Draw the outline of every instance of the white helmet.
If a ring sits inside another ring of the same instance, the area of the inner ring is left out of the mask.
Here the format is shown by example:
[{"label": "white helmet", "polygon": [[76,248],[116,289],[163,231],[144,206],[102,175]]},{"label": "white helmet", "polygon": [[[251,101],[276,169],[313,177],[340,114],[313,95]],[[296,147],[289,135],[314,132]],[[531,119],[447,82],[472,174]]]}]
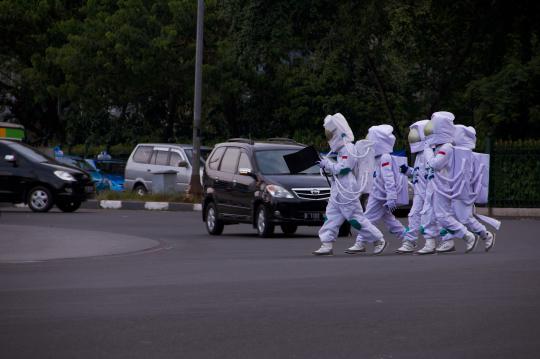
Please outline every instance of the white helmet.
[{"label": "white helmet", "polygon": [[336,152],[347,143],[354,141],[354,135],[344,116],[340,113],[337,113],[333,115],[327,115],[324,121],[325,134],[329,144],[332,151]]},{"label": "white helmet", "polygon": [[466,126],[460,124],[456,125],[455,124],[454,145],[464,147],[470,149],[474,149],[476,144],[476,133],[475,129],[471,126]]},{"label": "white helmet", "polygon": [[411,153],[415,153],[423,151],[425,144],[425,139],[424,128],[429,121],[430,120],[421,120],[414,123],[409,127],[410,131],[408,137],[409,142],[411,150]]},{"label": "white helmet", "polygon": [[455,117],[452,113],[444,111],[432,113],[431,120],[429,123],[425,125],[424,129],[426,137],[430,137],[427,140],[430,145],[440,145],[446,143],[453,143],[454,137],[455,127],[453,123]]},{"label": "white helmet", "polygon": [[395,136],[392,133],[394,128],[390,125],[384,124],[383,125],[373,126],[369,128],[367,137],[366,138],[374,143],[374,148],[375,156],[381,155],[385,153],[391,153],[396,140]]}]

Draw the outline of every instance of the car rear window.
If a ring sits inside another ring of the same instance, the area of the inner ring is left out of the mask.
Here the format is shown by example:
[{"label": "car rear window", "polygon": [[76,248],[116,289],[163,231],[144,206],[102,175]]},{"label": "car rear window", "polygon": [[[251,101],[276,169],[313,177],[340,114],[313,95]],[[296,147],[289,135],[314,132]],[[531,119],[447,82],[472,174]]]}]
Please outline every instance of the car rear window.
[{"label": "car rear window", "polygon": [[139,163],[149,163],[149,161],[153,151],[153,148],[150,146],[139,146],[136,151],[133,157],[133,161]]},{"label": "car rear window", "polygon": [[240,154],[240,149],[235,147],[228,147],[223,158],[221,162],[220,171],[226,172],[229,173],[235,173],[238,160],[239,152]]},{"label": "car rear window", "polygon": [[209,167],[210,169],[217,170],[219,166],[221,158],[226,148],[224,147],[218,147],[214,152],[211,157],[209,161]]}]

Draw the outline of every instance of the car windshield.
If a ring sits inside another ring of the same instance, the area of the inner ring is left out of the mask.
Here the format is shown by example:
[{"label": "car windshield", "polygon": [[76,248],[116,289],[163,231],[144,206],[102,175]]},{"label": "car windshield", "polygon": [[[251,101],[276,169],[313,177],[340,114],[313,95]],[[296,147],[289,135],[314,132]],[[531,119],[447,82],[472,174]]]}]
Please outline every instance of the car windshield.
[{"label": "car windshield", "polygon": [[21,155],[27,159],[33,162],[55,162],[55,160],[50,157],[46,155],[40,151],[29,146],[18,142],[9,142],[7,145]]},{"label": "car windshield", "polygon": [[94,168],[89,164],[85,161],[81,159],[77,159],[75,160],[74,161],[74,165],[77,167],[86,171],[88,171],[92,172],[97,170]]},{"label": "car windshield", "polygon": [[[261,150],[255,152],[255,158],[258,166],[262,174],[271,175],[291,175],[290,171],[285,161],[283,156],[299,151],[299,149],[284,149],[282,150]],[[304,175],[319,174],[320,171],[318,166],[315,165],[299,173],[299,175]]]},{"label": "car windshield", "polygon": [[124,176],[124,173],[126,164],[122,161],[96,161],[95,163],[97,168],[101,171],[107,174]]},{"label": "car windshield", "polygon": [[[207,158],[211,151],[211,149],[202,149],[201,147],[200,151],[201,155],[200,161],[201,163],[201,167],[204,167],[205,162]],[[187,156],[190,163],[191,165],[193,162],[193,150],[191,149],[187,149],[185,148],[184,150]]]}]

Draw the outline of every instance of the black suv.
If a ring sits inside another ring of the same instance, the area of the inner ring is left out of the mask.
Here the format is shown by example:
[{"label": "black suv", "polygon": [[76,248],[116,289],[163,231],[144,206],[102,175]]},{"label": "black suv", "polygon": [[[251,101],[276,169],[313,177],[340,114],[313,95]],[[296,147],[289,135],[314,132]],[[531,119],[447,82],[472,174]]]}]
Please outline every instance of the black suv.
[{"label": "black suv", "polygon": [[55,203],[60,210],[67,212],[72,212],[78,209],[82,201],[94,195],[95,189],[91,178],[87,173],[77,168],[68,165],[62,164],[31,147],[16,141],[0,140],[0,202],[27,203],[31,210],[38,212],[47,212]]},{"label": "black suv", "polygon": [[271,139],[257,143],[246,139],[232,139],[227,142],[216,145],[205,165],[203,177],[204,196],[203,201],[203,219],[210,234],[217,235],[221,234],[226,224],[249,223],[257,230],[259,236],[266,237],[273,234],[275,226],[280,225],[284,234],[294,234],[298,226],[321,226],[330,192],[329,184],[326,179],[320,175],[319,166],[314,166],[298,174],[291,174],[282,156],[299,151],[306,146],[287,139]]}]

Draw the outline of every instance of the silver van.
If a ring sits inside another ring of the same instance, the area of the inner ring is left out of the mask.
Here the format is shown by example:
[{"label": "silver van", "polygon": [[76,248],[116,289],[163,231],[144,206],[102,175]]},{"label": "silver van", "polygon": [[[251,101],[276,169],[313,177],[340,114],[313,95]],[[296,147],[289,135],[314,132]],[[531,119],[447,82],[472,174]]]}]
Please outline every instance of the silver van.
[{"label": "silver van", "polygon": [[[152,191],[152,181],[154,173],[172,170],[177,172],[175,190],[179,192],[185,192],[189,185],[192,171],[193,151],[192,145],[184,144],[138,144],[132,152],[127,162],[125,169],[125,178],[124,187],[126,191],[134,191],[141,195]],[[201,177],[207,155],[211,152],[211,148],[201,146]]]}]

